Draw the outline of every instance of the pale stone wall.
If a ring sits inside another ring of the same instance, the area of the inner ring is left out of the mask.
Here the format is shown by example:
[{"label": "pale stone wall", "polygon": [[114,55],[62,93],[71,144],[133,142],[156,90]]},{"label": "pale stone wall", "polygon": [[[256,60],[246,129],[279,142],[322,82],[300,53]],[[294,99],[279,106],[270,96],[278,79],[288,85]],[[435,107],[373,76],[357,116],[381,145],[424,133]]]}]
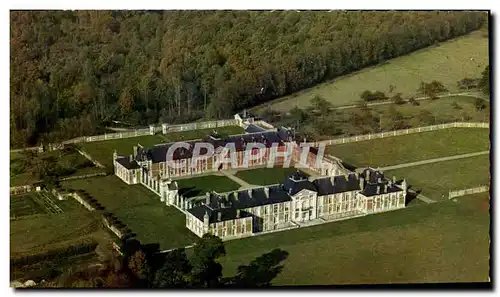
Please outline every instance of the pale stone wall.
[{"label": "pale stone wall", "polygon": [[449,194],[448,198],[451,199],[457,197],[474,194],[479,193],[481,193],[489,191],[489,186],[480,186],[478,187],[465,189],[454,191],[450,191]]}]

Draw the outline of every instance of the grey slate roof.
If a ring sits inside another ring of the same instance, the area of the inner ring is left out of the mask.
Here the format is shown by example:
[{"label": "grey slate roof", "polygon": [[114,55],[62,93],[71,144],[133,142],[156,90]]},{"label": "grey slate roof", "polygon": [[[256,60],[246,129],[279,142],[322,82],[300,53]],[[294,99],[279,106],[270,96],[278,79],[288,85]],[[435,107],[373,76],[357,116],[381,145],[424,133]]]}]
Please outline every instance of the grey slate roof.
[{"label": "grey slate roof", "polygon": [[120,157],[116,159],[116,161],[127,169],[129,170],[134,169],[139,169],[140,167],[136,161],[134,160],[131,162],[129,157]]},{"label": "grey slate roof", "polygon": [[[219,139],[212,137],[209,135],[204,138],[201,142],[208,142],[215,146],[213,148],[223,147],[228,143],[234,143],[236,151],[241,151],[246,149],[246,144],[251,143],[262,143],[267,147],[271,147],[273,143],[283,144],[283,142],[288,140],[292,132],[283,130],[277,131],[267,131],[246,134],[234,135]],[[152,160],[153,163],[165,162],[168,150],[175,142],[165,144],[157,145],[150,148],[138,148],[138,154],[136,158],[139,161]],[[183,141],[191,145],[189,149],[183,148],[177,148],[174,152],[173,158],[176,160],[191,158],[194,147],[199,140],[193,140],[189,141]],[[200,154],[206,154],[207,152],[206,148],[201,148]]]},{"label": "grey slate roof", "polygon": [[308,178],[305,174],[299,171],[297,171],[290,175],[283,183],[283,189],[290,195],[294,195],[299,192],[305,189],[312,191],[316,191],[316,187],[314,185]]},{"label": "grey slate roof", "polygon": [[252,124],[248,125],[245,129],[246,134],[247,133],[250,133],[263,132],[267,130],[259,126]]},{"label": "grey slate roof", "polygon": [[[209,224],[213,223],[218,222],[218,213],[222,214],[221,215],[221,221],[233,220],[237,218],[237,209],[233,208],[213,209],[204,205],[200,205],[202,206],[197,206],[187,210],[190,213],[200,220],[203,221],[205,213],[208,213],[209,217]],[[240,210],[239,218],[243,218],[252,216],[252,214],[242,210]]]},{"label": "grey slate roof", "polygon": [[326,177],[315,179],[313,182],[317,190],[319,196],[329,195],[332,194],[345,192],[359,190],[360,188],[359,180],[355,174],[348,174],[347,178],[343,175],[333,177],[333,183],[332,181],[332,177]]}]

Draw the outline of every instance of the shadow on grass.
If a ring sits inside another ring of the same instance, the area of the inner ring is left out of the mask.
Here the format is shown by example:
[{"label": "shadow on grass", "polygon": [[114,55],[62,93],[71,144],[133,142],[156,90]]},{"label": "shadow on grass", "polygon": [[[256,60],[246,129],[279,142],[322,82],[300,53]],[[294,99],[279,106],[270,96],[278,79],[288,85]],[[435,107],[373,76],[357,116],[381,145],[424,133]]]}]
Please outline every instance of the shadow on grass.
[{"label": "shadow on grass", "polygon": [[278,265],[288,257],[289,253],[280,249],[275,249],[270,252],[262,255],[253,260],[249,265],[239,265],[237,275],[224,281],[229,287],[240,288],[244,288],[267,287],[271,286],[271,281],[283,270],[283,265]]},{"label": "shadow on grass", "polygon": [[180,188],[179,191],[179,195],[181,195],[186,198],[197,197],[195,196],[200,196],[201,190],[196,188],[197,187],[187,187],[183,188]]}]

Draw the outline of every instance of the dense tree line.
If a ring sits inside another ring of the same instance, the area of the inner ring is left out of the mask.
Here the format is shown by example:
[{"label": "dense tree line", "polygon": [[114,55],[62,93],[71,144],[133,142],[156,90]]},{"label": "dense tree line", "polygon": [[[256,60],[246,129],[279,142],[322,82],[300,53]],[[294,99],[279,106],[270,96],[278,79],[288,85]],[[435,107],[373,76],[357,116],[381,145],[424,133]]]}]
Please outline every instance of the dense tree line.
[{"label": "dense tree line", "polygon": [[274,12],[240,11],[15,11],[11,13],[11,99],[10,109],[11,145],[15,147],[95,133],[110,119],[123,120],[132,124],[144,124],[162,121],[173,123],[213,117],[227,117],[234,111],[303,89],[324,81],[353,71],[477,29],[487,21],[487,15],[482,12],[393,12],[354,11],[314,12],[278,11]]}]

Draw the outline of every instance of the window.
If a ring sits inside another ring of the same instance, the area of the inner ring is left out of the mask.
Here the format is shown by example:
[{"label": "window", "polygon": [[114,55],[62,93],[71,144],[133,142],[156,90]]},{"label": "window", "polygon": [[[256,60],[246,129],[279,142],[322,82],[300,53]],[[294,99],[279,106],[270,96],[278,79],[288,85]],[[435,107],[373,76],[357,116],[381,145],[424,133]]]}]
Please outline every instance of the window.
[{"label": "window", "polygon": [[298,210],[295,214],[295,219],[298,219],[299,218],[299,214]]}]

